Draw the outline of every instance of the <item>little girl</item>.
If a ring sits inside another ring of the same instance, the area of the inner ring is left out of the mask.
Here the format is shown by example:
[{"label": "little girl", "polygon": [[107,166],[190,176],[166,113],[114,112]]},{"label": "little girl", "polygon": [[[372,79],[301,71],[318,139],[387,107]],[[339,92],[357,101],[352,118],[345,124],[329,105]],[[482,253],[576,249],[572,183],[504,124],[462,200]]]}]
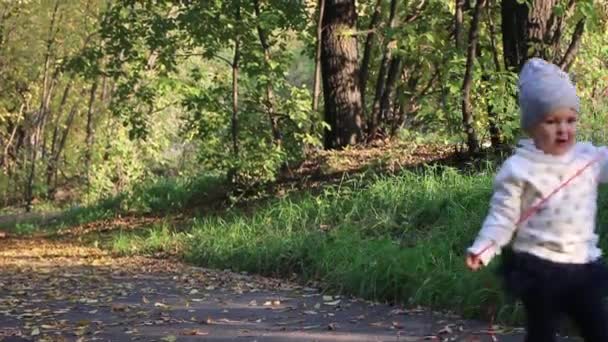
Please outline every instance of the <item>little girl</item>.
[{"label": "little girl", "polygon": [[489,212],[475,241],[468,251],[465,264],[474,271],[487,264],[513,239],[509,253],[504,253],[500,270],[507,292],[522,300],[526,313],[527,342],[556,342],[557,325],[561,314],[566,314],[574,320],[586,342],[608,342],[608,318],[603,304],[604,290],[608,288],[608,268],[603,264],[595,228],[598,182],[608,182],[608,165],[605,148],[598,148],[589,143],[577,143],[575,138],[579,107],[579,100],[574,86],[567,75],[557,66],[533,57],[524,65],[519,78],[519,99],[522,129],[532,138],[520,141],[514,154],[503,163],[496,177]]}]

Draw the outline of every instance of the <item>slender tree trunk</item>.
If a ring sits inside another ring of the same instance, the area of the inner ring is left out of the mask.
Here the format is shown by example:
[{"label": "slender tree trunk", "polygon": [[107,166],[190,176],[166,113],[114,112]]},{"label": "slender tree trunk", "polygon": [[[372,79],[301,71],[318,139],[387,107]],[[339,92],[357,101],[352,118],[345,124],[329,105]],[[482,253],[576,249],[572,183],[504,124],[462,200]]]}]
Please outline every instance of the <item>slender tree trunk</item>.
[{"label": "slender tree trunk", "polygon": [[[239,67],[241,51],[240,50],[240,42],[241,38],[238,30],[236,30],[235,39],[234,53],[232,65],[232,111],[231,125],[232,137],[232,147],[235,161],[239,154],[238,135],[238,85]],[[240,22],[241,14],[240,1],[237,1],[237,5],[235,15],[236,22]],[[233,179],[236,175],[236,169],[228,177]]]},{"label": "slender tree trunk", "polygon": [[456,2],[455,19],[454,17],[455,23],[454,30],[455,46],[457,50],[461,50],[464,44],[462,34],[464,18],[463,14],[464,10],[465,0],[455,0]]},{"label": "slender tree trunk", "polygon": [[561,44],[561,40],[563,33],[566,18],[570,16],[573,12],[575,8],[576,4],[576,0],[570,0],[567,6],[565,15],[561,16],[556,19],[556,15],[554,11],[549,21],[552,23],[557,21],[554,31],[550,38],[550,42],[553,50],[553,60],[556,61],[559,59],[560,48]]},{"label": "slender tree trunk", "polygon": [[71,90],[72,86],[72,79],[70,79],[67,84],[64,90],[60,104],[56,112],[56,118],[53,125],[53,132],[51,140],[51,148],[49,152],[49,156],[47,159],[46,178],[47,194],[47,198],[52,198],[55,190],[54,186],[52,184],[53,175],[57,166],[56,160],[55,156],[57,155],[57,141],[59,133],[59,122]]},{"label": "slender tree trunk", "polygon": [[95,133],[94,125],[95,103],[95,99],[99,81],[97,77],[91,86],[89,96],[89,100],[87,113],[86,132],[86,138],[85,163],[85,179],[88,189],[90,185],[90,175],[92,160],[92,154],[94,145]]},{"label": "slender tree trunk", "polygon": [[313,112],[317,112],[318,108],[321,80],[321,52],[323,24],[324,6],[325,0],[319,0],[318,3],[319,17],[318,17],[316,33],[317,35],[316,43],[315,64],[315,68],[313,84],[313,99],[312,108]]},{"label": "slender tree trunk", "polygon": [[354,0],[326,0],[323,20],[322,53],[323,86],[325,109],[325,121],[329,123],[331,128],[325,132],[325,139],[324,144],[326,149],[341,148],[359,143],[362,139],[362,128],[361,116],[362,112],[358,62],[357,43],[356,38],[348,33],[356,28],[356,22],[357,18]]},{"label": "slender tree trunk", "polygon": [[492,56],[496,71],[501,71],[501,67],[499,59],[499,55],[496,40],[496,30],[494,21],[492,17],[492,13],[491,11],[487,11],[488,24],[490,33],[490,39]]},{"label": "slender tree trunk", "polygon": [[[492,147],[496,149],[500,147],[501,143],[501,133],[499,125],[499,117],[494,107],[491,103],[488,103],[487,108],[488,108],[489,130]],[[486,11],[487,15],[490,34],[490,46],[496,73],[501,71],[501,70],[496,43],[496,33],[491,11]],[[483,78],[486,82],[489,81],[490,77],[489,72],[484,71]],[[492,96],[499,96],[497,93]],[[492,2],[489,3],[491,6]]]},{"label": "slender tree trunk", "polygon": [[[266,95],[265,104],[273,138],[276,145],[281,146],[282,140],[277,118],[275,114],[274,99],[274,94],[271,80],[269,79],[266,83],[265,87],[266,89]],[[258,34],[264,54],[264,61],[268,71],[270,72],[270,64],[271,58],[270,51],[270,47],[267,39],[266,34],[259,23],[257,27]],[[257,18],[260,19],[260,7],[259,0],[253,0],[254,8]]]},{"label": "slender tree trunk", "polygon": [[[397,42],[393,40],[388,42],[384,48],[382,61],[381,61],[376,84],[376,88],[374,100],[372,107],[372,112],[370,117],[370,121],[368,125],[368,140],[372,140],[377,138],[378,130],[381,117],[381,101],[384,95],[386,82],[386,76],[389,68],[389,64],[392,56],[392,49]],[[392,28],[396,25],[396,12],[397,0],[391,0],[390,6],[389,23],[389,27]]]},{"label": "slender tree trunk", "polygon": [[470,153],[477,153],[479,150],[479,141],[473,124],[474,120],[473,119],[472,107],[470,101],[470,94],[472,86],[474,65],[479,36],[478,34],[480,17],[486,0],[479,0],[476,4],[470,29],[469,36],[467,59],[462,91],[462,107],[463,123],[467,139],[467,143]]},{"label": "slender tree trunk", "polygon": [[528,57],[526,31],[528,18],[528,10],[526,4],[521,4],[516,0],[501,0],[502,31],[505,68],[515,72],[519,71]]},{"label": "slender tree trunk", "polygon": [[581,44],[584,31],[585,27],[585,20],[583,17],[577,24],[575,28],[571,42],[565,54],[560,61],[559,66],[563,69],[567,71],[569,70],[575,59]]},{"label": "slender tree trunk", "polygon": [[33,189],[36,175],[36,166],[38,158],[38,150],[40,142],[41,131],[46,115],[48,112],[51,89],[55,80],[56,76],[50,80],[49,77],[52,49],[55,39],[55,27],[59,5],[59,1],[56,1],[54,7],[49,29],[49,35],[47,41],[43,70],[42,89],[40,102],[40,106],[37,112],[32,115],[31,121],[29,126],[30,136],[28,137],[30,158],[29,159],[30,167],[28,173],[25,194],[25,208],[27,212],[31,211],[34,197]]},{"label": "slender tree trunk", "polygon": [[382,96],[381,103],[380,120],[381,122],[390,123],[387,121],[391,120],[393,112],[392,111],[392,95],[395,85],[397,79],[400,73],[401,65],[401,57],[393,56],[389,65],[388,76],[387,74],[385,89]]},{"label": "slender tree trunk", "polygon": [[360,85],[362,101],[362,107],[365,112],[365,103],[366,95],[367,83],[369,76],[369,66],[371,58],[373,48],[373,44],[376,30],[381,17],[382,0],[376,0],[372,17],[370,22],[368,31],[364,47],[363,57],[361,62],[360,77]]}]

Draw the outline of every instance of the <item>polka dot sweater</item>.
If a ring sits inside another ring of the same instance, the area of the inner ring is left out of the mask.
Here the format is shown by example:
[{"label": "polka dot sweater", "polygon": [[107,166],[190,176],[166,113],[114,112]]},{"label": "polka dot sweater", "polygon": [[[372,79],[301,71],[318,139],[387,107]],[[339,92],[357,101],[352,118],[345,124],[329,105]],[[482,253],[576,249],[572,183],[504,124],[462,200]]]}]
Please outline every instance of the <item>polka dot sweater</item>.
[{"label": "polka dot sweater", "polygon": [[[598,237],[595,232],[598,182],[608,182],[608,164],[606,156],[608,149],[594,146],[589,143],[577,143],[566,155],[556,156],[547,154],[536,148],[530,139],[520,141],[515,152],[501,167],[494,181],[494,192],[491,199],[489,212],[475,241],[468,251],[479,256],[483,264],[487,265],[495,255],[500,254],[501,249],[510,242],[514,251],[526,252],[550,261],[561,263],[587,263],[601,257],[601,250],[597,247]],[[585,170],[538,207],[534,213],[518,225],[519,218],[582,169]],[[591,162],[590,166],[584,169]]]}]

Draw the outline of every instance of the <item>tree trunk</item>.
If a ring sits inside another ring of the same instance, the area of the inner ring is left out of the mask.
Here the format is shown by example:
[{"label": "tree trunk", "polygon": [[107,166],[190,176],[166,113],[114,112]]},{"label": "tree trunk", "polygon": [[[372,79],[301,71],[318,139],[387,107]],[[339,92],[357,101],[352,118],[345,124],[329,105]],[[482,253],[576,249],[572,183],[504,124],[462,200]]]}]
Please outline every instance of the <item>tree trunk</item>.
[{"label": "tree trunk", "polygon": [[57,148],[58,147],[57,140],[59,133],[59,125],[60,119],[72,86],[72,79],[70,79],[64,90],[62,98],[59,106],[56,112],[56,118],[53,126],[53,134],[51,140],[51,147],[47,161],[46,177],[47,193],[47,198],[52,198],[53,194],[55,190],[52,184],[53,175],[57,166],[56,162]]},{"label": "tree trunk", "polygon": [[[281,135],[278,125],[278,121],[275,114],[274,99],[274,94],[271,80],[269,79],[266,83],[266,95],[265,104],[267,113],[274,142],[278,146],[280,146],[282,142]],[[257,27],[258,34],[264,54],[264,62],[268,70],[270,71],[270,60],[271,62],[270,47],[266,35],[266,34],[259,23]],[[253,0],[255,13],[257,18],[260,19],[260,7],[259,0]]]},{"label": "tree trunk", "polygon": [[317,37],[316,42],[315,65],[314,77],[313,84],[313,98],[312,109],[315,113],[318,109],[319,97],[320,93],[321,75],[321,52],[322,34],[323,28],[322,24],[324,8],[324,4],[325,0],[319,0],[318,4],[319,14],[316,31]]},{"label": "tree trunk", "polygon": [[[232,150],[234,161],[238,160],[239,155],[238,134],[238,108],[238,97],[239,95],[238,88],[239,66],[241,54],[240,46],[241,42],[240,32],[237,28],[234,32],[234,43],[233,60],[231,64],[232,70],[232,104],[231,127]],[[234,164],[227,172],[227,178],[230,183],[237,183],[238,169]],[[236,22],[240,24],[241,16],[241,10],[240,1],[236,2],[235,18]]]},{"label": "tree trunk", "polygon": [[94,108],[96,93],[98,86],[98,78],[96,78],[93,83],[90,90],[88,108],[87,112],[86,133],[85,168],[85,179],[88,190],[90,183],[90,169],[92,161],[92,154],[94,142]]},{"label": "tree trunk", "polygon": [[551,43],[550,39],[553,33],[553,23],[551,23],[551,18],[553,13],[553,9],[558,0],[536,0],[531,8],[529,8],[527,27],[528,50],[527,51],[528,58],[533,57],[538,57],[550,60],[551,53],[549,50]]},{"label": "tree trunk", "polygon": [[[238,158],[239,153],[238,138],[238,79],[239,73],[240,53],[241,55],[240,46],[240,35],[237,30],[235,37],[235,42],[233,59],[232,66],[232,99],[233,97],[232,106],[231,129],[232,135],[233,153],[235,158]],[[235,16],[236,21],[240,23],[240,16],[241,10],[240,5],[240,1],[238,1]]]},{"label": "tree trunk", "polygon": [[362,139],[362,127],[361,116],[362,108],[359,75],[357,44],[356,37],[348,33],[356,28],[356,14],[354,0],[326,0],[323,20],[322,53],[323,88],[325,107],[325,121],[332,127],[325,132],[325,139],[324,144],[326,149],[341,148],[359,143]]},{"label": "tree trunk", "polygon": [[56,143],[56,137],[59,133],[58,126],[56,126],[53,138],[53,143],[57,146],[55,146],[53,155],[52,155],[47,168],[47,175],[48,197],[52,198],[57,186],[57,175],[59,160],[64,149],[66,140],[72,126],[77,111],[78,104],[74,104],[69,112],[68,117],[66,123],[66,127],[62,133],[61,137]]},{"label": "tree trunk", "polygon": [[362,107],[365,112],[365,103],[367,83],[369,76],[369,66],[371,58],[375,33],[375,31],[378,27],[378,23],[381,17],[382,0],[377,0],[374,8],[374,12],[371,19],[364,47],[364,51],[363,56],[361,63],[360,78],[360,87],[362,102]]},{"label": "tree trunk", "polygon": [[576,55],[580,47],[582,40],[582,36],[584,32],[585,24],[585,20],[583,17],[577,24],[573,36],[571,43],[568,48],[565,54],[558,65],[567,72],[569,70],[576,57]]},{"label": "tree trunk", "polygon": [[572,13],[576,3],[574,0],[570,0],[564,17],[557,18],[553,10],[559,0],[533,0],[530,7],[525,4],[519,4],[517,0],[502,0],[501,13],[503,25],[503,47],[506,65],[508,69],[519,72],[526,60],[532,57],[540,57],[559,65],[566,70],[574,59],[584,30],[584,20],[579,21],[576,28],[570,45],[564,56],[560,56],[560,45],[562,37],[564,22]]},{"label": "tree trunk", "polygon": [[29,136],[27,140],[29,143],[29,160],[30,166],[28,172],[25,193],[25,206],[26,212],[31,211],[34,197],[33,189],[36,176],[36,164],[38,160],[38,151],[41,139],[42,129],[48,113],[52,89],[58,76],[58,68],[53,77],[49,77],[51,62],[52,47],[55,41],[55,28],[59,5],[59,1],[56,1],[54,7],[50,24],[46,47],[45,56],[43,67],[42,92],[41,90],[40,106],[37,112],[32,114],[31,121],[29,127]]},{"label": "tree trunk", "polygon": [[528,9],[526,4],[521,4],[516,0],[502,0],[501,5],[502,29],[503,40],[504,60],[506,68],[515,72],[519,71],[528,57],[527,46],[527,38],[526,29],[527,25]]},{"label": "tree trunk", "polygon": [[[397,42],[393,40],[386,43],[384,48],[382,61],[381,61],[376,84],[376,88],[372,110],[368,127],[368,140],[372,140],[377,138],[379,125],[381,118],[381,102],[384,95],[386,83],[386,76],[389,68],[389,64],[392,57],[392,49]],[[397,0],[391,0],[390,6],[389,23],[389,27],[393,28],[396,23],[395,16],[396,18],[396,12]]]},{"label": "tree trunk", "polygon": [[[489,130],[491,142],[492,147],[496,149],[500,147],[501,143],[501,134],[498,115],[495,110],[492,104],[488,103],[488,108]],[[496,38],[495,26],[493,20],[491,11],[487,11],[488,24],[490,33],[490,47],[496,72],[501,72],[501,66],[499,60],[495,36]],[[489,72],[485,71],[483,77],[487,82],[490,78]],[[500,96],[497,94],[493,94],[493,96]]]},{"label": "tree trunk", "polygon": [[456,0],[455,19],[454,17],[455,23],[454,30],[455,46],[457,50],[461,50],[463,46],[463,42],[462,31],[463,27],[464,15],[463,16],[465,1],[463,0]]},{"label": "tree trunk", "polygon": [[467,139],[467,143],[470,153],[477,153],[479,150],[479,142],[473,123],[472,107],[470,101],[470,94],[472,86],[474,64],[476,57],[476,51],[479,37],[478,33],[480,17],[486,0],[477,0],[475,7],[472,22],[470,27],[467,58],[465,74],[463,83],[462,96],[462,107],[463,123]]},{"label": "tree trunk", "polygon": [[395,119],[391,116],[393,116],[392,105],[392,95],[395,85],[397,79],[400,73],[401,65],[401,58],[399,57],[393,56],[389,64],[389,68],[384,91],[382,97],[381,101],[380,118],[380,122],[389,124],[388,120]]}]

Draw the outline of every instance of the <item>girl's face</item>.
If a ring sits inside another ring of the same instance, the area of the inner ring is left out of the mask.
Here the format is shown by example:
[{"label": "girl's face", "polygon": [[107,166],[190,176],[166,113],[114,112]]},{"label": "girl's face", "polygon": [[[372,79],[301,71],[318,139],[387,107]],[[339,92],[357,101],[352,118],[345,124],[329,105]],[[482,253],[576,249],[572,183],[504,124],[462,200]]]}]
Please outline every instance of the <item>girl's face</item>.
[{"label": "girl's face", "polygon": [[546,116],[543,121],[534,126],[530,133],[536,147],[546,153],[558,156],[567,153],[574,145],[576,141],[575,137],[578,114],[574,110],[567,108],[562,108],[554,111]]}]

